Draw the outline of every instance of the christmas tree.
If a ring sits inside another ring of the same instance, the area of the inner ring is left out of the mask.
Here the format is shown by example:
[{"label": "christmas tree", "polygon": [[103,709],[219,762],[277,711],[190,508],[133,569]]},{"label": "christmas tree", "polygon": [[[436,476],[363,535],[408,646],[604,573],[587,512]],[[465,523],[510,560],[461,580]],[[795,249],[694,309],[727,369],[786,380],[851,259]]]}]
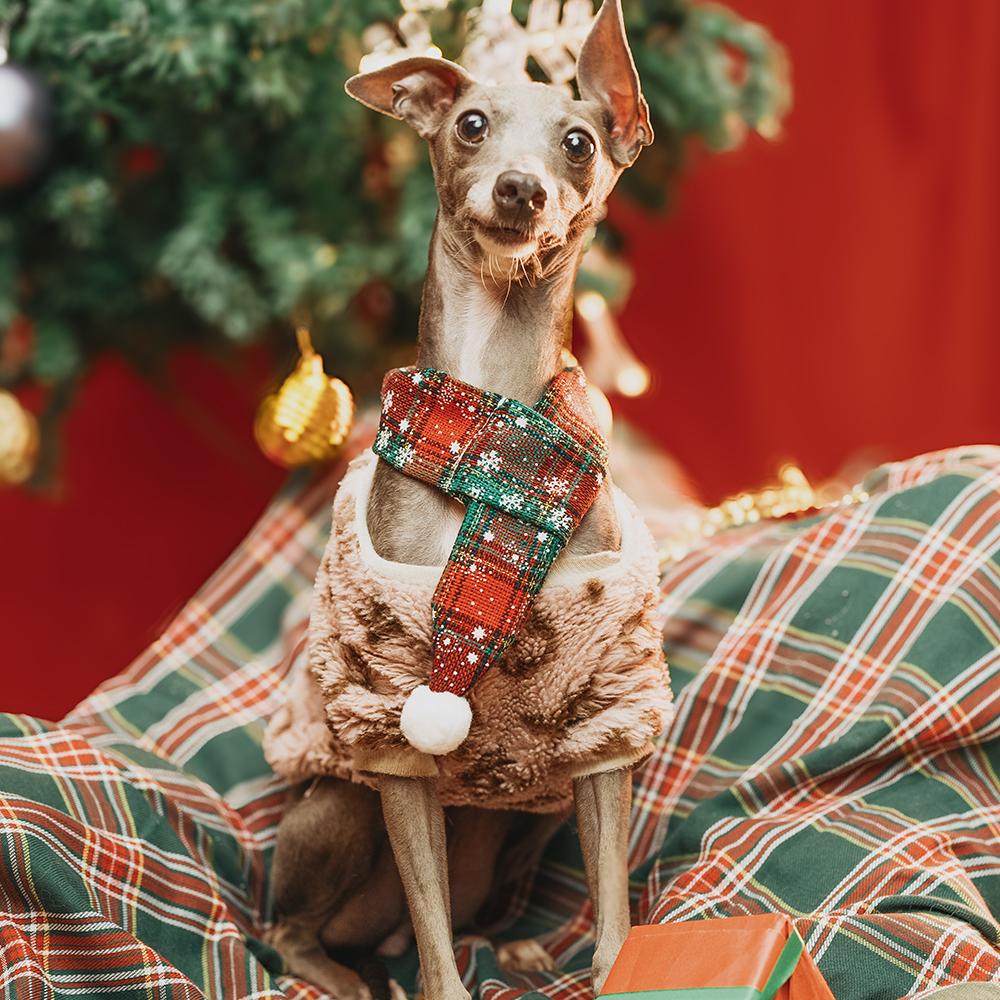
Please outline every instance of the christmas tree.
[{"label": "christmas tree", "polygon": [[[38,0],[23,5],[2,0],[0,48],[8,57],[0,72],[0,254],[0,389],[15,389],[31,380],[46,385],[49,408],[64,407],[73,386],[101,352],[118,352],[143,371],[157,370],[170,350],[186,341],[213,349],[286,333],[291,320],[308,321],[316,343],[363,392],[366,372],[384,369],[386,355],[412,339],[436,198],[425,154],[412,132],[345,99],[342,86],[368,52],[421,43],[456,59],[469,42],[478,15],[510,15],[510,3],[425,0],[356,0]],[[623,193],[648,205],[662,205],[685,138],[698,135],[712,150],[736,145],[747,128],[773,132],[788,101],[782,52],[763,30],[718,7],[677,0],[635,0],[625,5],[630,38],[659,141],[628,174]],[[529,25],[529,72],[545,80],[560,46],[541,39],[537,17],[560,26],[559,0],[513,3],[517,23]]]}]

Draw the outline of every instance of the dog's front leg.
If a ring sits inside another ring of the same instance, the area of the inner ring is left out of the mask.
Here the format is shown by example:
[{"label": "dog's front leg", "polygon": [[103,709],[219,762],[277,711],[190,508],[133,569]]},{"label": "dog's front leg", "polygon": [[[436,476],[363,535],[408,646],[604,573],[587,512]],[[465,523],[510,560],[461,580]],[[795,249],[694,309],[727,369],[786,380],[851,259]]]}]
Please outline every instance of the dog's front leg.
[{"label": "dog's front leg", "polygon": [[471,1000],[459,976],[453,950],[449,895],[447,855],[444,816],[433,780],[384,776],[380,784],[383,811],[387,830],[407,899],[419,954],[424,993],[429,1000]]},{"label": "dog's front leg", "polygon": [[631,798],[631,771],[617,770],[577,778],[574,782],[574,795],[578,829],[596,925],[596,939],[592,970],[592,981],[595,995],[599,994],[629,930],[630,924],[628,892],[628,835]]}]

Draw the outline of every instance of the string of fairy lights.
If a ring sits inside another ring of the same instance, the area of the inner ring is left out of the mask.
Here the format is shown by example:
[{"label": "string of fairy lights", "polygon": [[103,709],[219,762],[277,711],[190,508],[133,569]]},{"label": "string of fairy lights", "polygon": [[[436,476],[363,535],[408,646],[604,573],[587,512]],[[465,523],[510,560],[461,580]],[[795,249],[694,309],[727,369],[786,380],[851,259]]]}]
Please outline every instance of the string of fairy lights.
[{"label": "string of fairy lights", "polygon": [[871,497],[861,484],[847,488],[835,480],[819,488],[813,486],[800,468],[793,464],[785,464],[779,470],[777,483],[757,490],[739,493],[711,508],[695,507],[682,513],[660,544],[661,570],[685,557],[724,530],[815,513],[824,513],[866,502]]}]

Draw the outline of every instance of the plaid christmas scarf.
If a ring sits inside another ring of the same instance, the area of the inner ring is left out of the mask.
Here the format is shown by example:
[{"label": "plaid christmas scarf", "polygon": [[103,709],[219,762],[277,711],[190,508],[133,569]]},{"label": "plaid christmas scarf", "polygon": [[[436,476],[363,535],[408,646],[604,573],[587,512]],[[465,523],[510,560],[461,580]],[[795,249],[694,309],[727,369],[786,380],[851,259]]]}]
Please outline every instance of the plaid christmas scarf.
[{"label": "plaid christmas scarf", "polygon": [[383,382],[381,423],[374,446],[375,453],[399,471],[432,485],[466,505],[464,521],[432,599],[433,659],[428,684],[417,689],[403,711],[402,728],[410,743],[428,753],[446,752],[463,742],[471,716],[466,703],[456,704],[511,643],[527,618],[553,562],[592,504],[606,475],[607,449],[587,400],[585,375],[578,368],[567,368],[554,378],[534,408],[465,383],[435,369],[402,368],[390,371]]}]

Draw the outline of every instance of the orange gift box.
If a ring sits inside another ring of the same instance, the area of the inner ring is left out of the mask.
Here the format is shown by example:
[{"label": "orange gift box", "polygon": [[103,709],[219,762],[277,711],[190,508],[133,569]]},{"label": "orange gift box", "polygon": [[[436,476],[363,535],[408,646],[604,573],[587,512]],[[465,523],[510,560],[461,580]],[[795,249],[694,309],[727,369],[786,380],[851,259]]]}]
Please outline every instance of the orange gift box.
[{"label": "orange gift box", "polygon": [[691,921],[633,927],[600,993],[603,1000],[754,1000],[833,1000],[832,994],[788,917],[777,913],[753,916]]}]

